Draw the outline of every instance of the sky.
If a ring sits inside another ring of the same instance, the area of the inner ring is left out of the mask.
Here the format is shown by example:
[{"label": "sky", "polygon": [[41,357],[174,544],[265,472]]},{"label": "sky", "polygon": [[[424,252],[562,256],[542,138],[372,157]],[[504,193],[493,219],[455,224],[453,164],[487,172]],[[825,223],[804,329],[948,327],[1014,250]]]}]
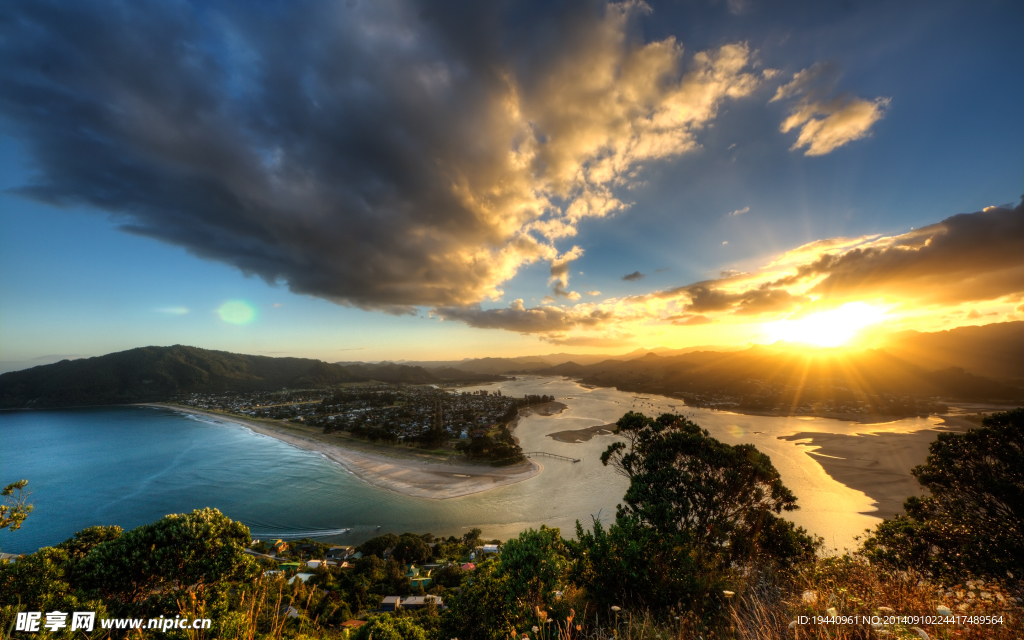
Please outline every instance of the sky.
[{"label": "sky", "polygon": [[656,3],[328,1],[258,2],[106,1],[10,3],[0,20],[0,371],[151,345],[181,344],[253,354],[313,357],[330,361],[437,360],[566,352],[621,353],[640,348],[743,344],[787,340],[834,346],[877,331],[932,330],[1021,319],[1024,290],[1024,121],[1021,117],[1024,9],[1019,2],[759,2],[743,0]]}]

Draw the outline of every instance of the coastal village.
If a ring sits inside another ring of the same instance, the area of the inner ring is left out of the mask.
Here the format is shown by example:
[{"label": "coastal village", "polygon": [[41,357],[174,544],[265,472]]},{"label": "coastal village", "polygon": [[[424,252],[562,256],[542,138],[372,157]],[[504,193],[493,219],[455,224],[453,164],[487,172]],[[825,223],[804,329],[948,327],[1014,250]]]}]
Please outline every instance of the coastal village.
[{"label": "coastal village", "polygon": [[177,400],[178,404],[198,409],[221,412],[241,417],[271,419],[320,428],[326,433],[344,431],[361,438],[388,443],[408,443],[417,442],[438,445],[454,440],[470,441],[475,438],[497,435],[516,419],[519,408],[554,401],[553,397],[542,395],[517,398],[502,395],[501,390],[452,391],[432,385],[390,385],[381,384],[339,388],[335,392],[320,390],[288,390],[273,392],[218,394],[191,394]]}]

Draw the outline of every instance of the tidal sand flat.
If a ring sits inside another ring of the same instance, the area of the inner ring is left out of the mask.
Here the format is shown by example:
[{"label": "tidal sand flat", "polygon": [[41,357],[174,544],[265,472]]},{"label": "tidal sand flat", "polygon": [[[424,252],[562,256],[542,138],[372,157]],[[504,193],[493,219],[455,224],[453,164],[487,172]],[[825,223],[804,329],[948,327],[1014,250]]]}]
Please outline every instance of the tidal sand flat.
[{"label": "tidal sand flat", "polygon": [[320,453],[370,484],[414,497],[434,499],[445,499],[461,497],[528,480],[541,472],[542,466],[531,460],[514,465],[500,467],[421,456],[396,449],[387,455],[362,451],[323,440],[321,435],[309,428],[252,420],[168,404],[145,404],[233,423],[299,448]]},{"label": "tidal sand flat", "polygon": [[847,434],[804,432],[779,437],[779,439],[801,444],[826,473],[840,483],[863,492],[876,502],[876,510],[869,514],[881,518],[890,518],[903,512],[903,503],[910,495],[922,496],[927,494],[911,473],[912,468],[925,462],[930,445],[942,431],[963,430],[946,426],[940,429],[925,429],[908,433],[874,432]]}]

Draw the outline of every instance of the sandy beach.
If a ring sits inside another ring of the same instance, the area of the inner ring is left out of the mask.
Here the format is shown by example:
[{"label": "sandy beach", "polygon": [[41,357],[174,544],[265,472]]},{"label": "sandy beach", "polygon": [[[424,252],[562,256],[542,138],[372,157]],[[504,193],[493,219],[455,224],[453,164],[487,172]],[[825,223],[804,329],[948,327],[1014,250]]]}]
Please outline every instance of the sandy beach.
[{"label": "sandy beach", "polygon": [[922,496],[927,494],[910,472],[913,468],[924,463],[931,443],[943,432],[967,430],[962,426],[947,420],[940,429],[926,429],[909,433],[873,432],[852,435],[812,432],[804,432],[779,437],[783,440],[794,441],[807,447],[809,453],[833,479],[847,486],[864,492],[876,502],[877,510],[869,513],[880,518],[890,518],[903,512],[903,502],[911,495]]},{"label": "sandy beach", "polygon": [[470,495],[530,479],[540,473],[542,466],[531,460],[505,467],[494,467],[484,464],[471,463],[461,459],[447,459],[395,448],[380,452],[364,451],[342,445],[338,436],[324,435],[314,428],[262,420],[255,420],[162,403],[148,403],[141,405],[169,409],[183,413],[204,416],[226,422],[231,422],[299,448],[320,453],[370,484],[415,497],[435,499],[447,499]]}]

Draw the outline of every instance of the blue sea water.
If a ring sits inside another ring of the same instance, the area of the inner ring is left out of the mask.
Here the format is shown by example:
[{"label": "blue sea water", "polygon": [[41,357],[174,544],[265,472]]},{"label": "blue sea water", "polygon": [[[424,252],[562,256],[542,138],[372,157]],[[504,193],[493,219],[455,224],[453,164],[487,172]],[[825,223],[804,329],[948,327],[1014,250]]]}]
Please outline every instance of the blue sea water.
[{"label": "blue sea water", "polygon": [[[4,412],[0,415],[0,482],[6,484],[22,478],[28,479],[35,509],[19,531],[0,533],[0,548],[6,552],[23,553],[60,542],[87,526],[116,524],[126,529],[152,522],[168,514],[212,506],[249,526],[255,538],[308,533],[319,539],[353,544],[383,532],[432,532],[445,535],[462,533],[475,526],[483,526],[488,535],[505,537],[553,519],[570,528],[577,516],[589,522],[591,513],[610,512],[623,489],[616,487],[605,497],[579,503],[570,516],[552,510],[563,490],[522,487],[533,480],[467,497],[444,500],[414,498],[367,484],[319,454],[298,449],[231,423],[190,416],[166,409],[143,407],[110,407],[67,410]],[[572,473],[579,478],[580,466],[564,465],[547,476]],[[347,534],[331,535],[341,528],[352,529]]]}]

